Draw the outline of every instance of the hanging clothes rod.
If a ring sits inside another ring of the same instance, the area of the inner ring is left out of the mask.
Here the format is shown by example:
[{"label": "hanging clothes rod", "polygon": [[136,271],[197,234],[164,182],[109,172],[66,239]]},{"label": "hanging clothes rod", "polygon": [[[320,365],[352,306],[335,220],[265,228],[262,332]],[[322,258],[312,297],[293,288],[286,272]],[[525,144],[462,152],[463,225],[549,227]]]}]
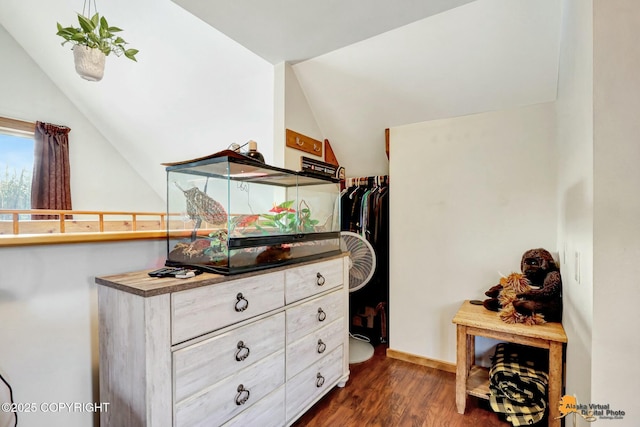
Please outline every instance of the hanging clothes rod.
[{"label": "hanging clothes rod", "polygon": [[347,178],[347,187],[358,186],[383,186],[389,184],[389,175],[384,175],[382,176],[358,177]]}]

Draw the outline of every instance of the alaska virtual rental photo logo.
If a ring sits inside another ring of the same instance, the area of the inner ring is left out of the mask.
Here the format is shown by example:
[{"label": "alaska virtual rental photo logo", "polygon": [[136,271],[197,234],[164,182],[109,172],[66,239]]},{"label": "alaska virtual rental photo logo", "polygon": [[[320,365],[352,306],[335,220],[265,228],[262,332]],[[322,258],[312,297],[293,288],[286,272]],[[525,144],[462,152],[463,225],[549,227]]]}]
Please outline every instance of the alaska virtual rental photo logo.
[{"label": "alaska virtual rental photo logo", "polygon": [[625,411],[611,408],[610,404],[588,403],[590,404],[580,404],[575,396],[564,395],[559,402],[559,408],[560,416],[557,418],[564,418],[573,413],[573,423],[575,426],[577,415],[589,422],[593,422],[599,419],[613,419],[622,420],[625,415]]}]

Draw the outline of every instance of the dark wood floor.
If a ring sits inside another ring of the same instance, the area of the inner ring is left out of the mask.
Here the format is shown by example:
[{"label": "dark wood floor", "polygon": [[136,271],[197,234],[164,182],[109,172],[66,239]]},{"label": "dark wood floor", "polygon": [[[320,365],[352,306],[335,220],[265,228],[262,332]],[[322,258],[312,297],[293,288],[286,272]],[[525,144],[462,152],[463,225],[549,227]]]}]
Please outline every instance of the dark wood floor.
[{"label": "dark wood floor", "polygon": [[335,388],[295,423],[293,427],[358,426],[371,426],[459,427],[463,426],[476,427],[507,427],[512,425],[498,418],[489,408],[488,403],[472,397],[468,397],[465,415],[458,414],[455,407],[455,374],[450,373],[386,357],[386,346],[377,346],[373,359],[360,364],[350,365],[351,376],[345,388]]}]

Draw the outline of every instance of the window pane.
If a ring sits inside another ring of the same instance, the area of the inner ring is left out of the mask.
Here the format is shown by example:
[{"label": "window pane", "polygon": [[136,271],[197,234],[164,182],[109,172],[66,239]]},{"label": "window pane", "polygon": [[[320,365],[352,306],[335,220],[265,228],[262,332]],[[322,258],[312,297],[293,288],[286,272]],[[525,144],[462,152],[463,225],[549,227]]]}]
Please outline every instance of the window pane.
[{"label": "window pane", "polygon": [[[33,160],[34,143],[32,137],[11,135],[0,131],[0,209],[30,209],[31,191],[31,182],[33,167]],[[10,219],[10,217],[6,218],[0,215],[0,219]]]}]

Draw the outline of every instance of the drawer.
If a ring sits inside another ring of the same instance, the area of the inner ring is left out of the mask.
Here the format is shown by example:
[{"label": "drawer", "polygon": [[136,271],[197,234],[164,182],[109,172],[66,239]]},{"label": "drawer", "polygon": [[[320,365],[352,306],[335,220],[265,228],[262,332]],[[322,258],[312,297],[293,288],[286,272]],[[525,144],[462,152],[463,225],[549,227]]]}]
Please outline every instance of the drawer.
[{"label": "drawer", "polygon": [[285,299],[287,304],[306,298],[329,289],[334,288],[343,284],[343,268],[344,258],[331,260],[302,266],[290,269],[285,272]]},{"label": "drawer", "polygon": [[227,423],[224,424],[224,427],[243,427],[259,425],[261,427],[282,427],[285,414],[285,385],[275,391],[235,417]]},{"label": "drawer", "polygon": [[284,349],[260,361],[221,381],[210,388],[175,405],[174,421],[176,427],[215,426],[223,424],[261,400],[279,387],[284,383]]},{"label": "drawer", "polygon": [[289,309],[286,312],[287,342],[293,342],[314,331],[319,329],[335,320],[345,317],[343,312],[345,294],[340,290]]},{"label": "drawer", "polygon": [[342,375],[343,345],[329,353],[329,354],[288,381],[286,387],[286,419],[290,420],[315,399],[327,392],[330,388]]},{"label": "drawer", "polygon": [[237,371],[255,363],[285,347],[285,316],[283,312],[269,317],[233,330],[179,350],[173,352],[173,366],[175,382],[174,387],[174,402],[178,403],[188,397],[214,384]]},{"label": "drawer", "polygon": [[171,295],[172,322],[172,343],[176,344],[235,323],[283,306],[284,300],[284,272],[275,272],[251,277],[175,293]]},{"label": "drawer", "polygon": [[347,329],[343,318],[334,321],[328,325],[288,345],[286,351],[286,373],[287,379],[289,379],[336,348],[343,344],[347,335]]}]

